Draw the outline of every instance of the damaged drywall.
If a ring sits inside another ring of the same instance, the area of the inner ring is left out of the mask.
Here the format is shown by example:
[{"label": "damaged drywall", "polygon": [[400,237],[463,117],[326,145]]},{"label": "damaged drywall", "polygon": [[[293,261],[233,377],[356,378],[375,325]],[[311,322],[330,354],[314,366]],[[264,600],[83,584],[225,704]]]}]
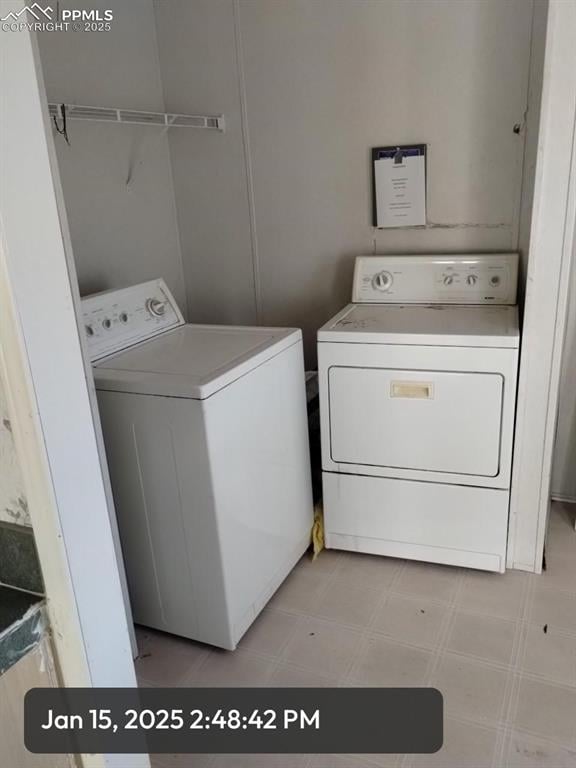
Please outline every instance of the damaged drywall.
[{"label": "damaged drywall", "polygon": [[0,377],[0,522],[8,522],[23,525],[31,525],[22,475],[16,452],[12,431],[12,427],[4,385]]}]

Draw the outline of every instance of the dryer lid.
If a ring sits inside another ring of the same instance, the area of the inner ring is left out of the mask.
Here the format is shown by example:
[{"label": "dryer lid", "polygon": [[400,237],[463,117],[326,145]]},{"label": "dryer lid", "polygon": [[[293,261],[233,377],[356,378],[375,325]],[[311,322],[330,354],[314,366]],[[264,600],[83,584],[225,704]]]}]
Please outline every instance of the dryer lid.
[{"label": "dryer lid", "polygon": [[436,305],[398,305],[350,304],[318,331],[318,342],[331,342],[479,347],[508,347],[515,348],[519,346],[519,330],[518,311],[516,306]]},{"label": "dryer lid", "polygon": [[94,372],[97,389],[135,393],[205,399],[268,360],[283,350],[301,340],[301,331],[296,329],[203,325],[184,325],[131,348],[102,360],[95,365]]}]

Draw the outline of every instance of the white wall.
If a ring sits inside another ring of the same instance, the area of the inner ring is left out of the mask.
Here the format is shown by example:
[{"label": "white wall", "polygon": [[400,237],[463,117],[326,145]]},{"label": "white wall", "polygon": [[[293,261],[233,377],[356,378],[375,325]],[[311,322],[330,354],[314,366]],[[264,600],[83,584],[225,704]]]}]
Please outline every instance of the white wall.
[{"label": "white wall", "polygon": [[[353,257],[360,252],[388,252],[512,250],[519,246],[519,231],[528,233],[535,142],[525,148],[528,84],[537,103],[538,79],[530,71],[532,4],[531,0],[438,0],[429,3],[416,0],[314,0],[104,0],[95,6],[114,8],[113,32],[90,34],[48,34],[40,39],[49,100],[185,112],[225,113],[226,133],[172,130],[167,136],[157,128],[70,122],[71,148],[56,136],[62,178],[82,293],[123,285],[163,274],[192,321],[296,325],[304,328],[309,364],[314,364],[314,331],[349,299]],[[370,147],[411,140],[428,143],[428,227],[415,229],[378,231],[371,227]],[[523,163],[525,208],[520,228]],[[544,31],[535,23],[536,44]],[[125,185],[132,165],[132,184]]]},{"label": "white wall", "polygon": [[[191,320],[253,322],[303,326],[312,361],[315,330],[349,299],[353,255],[367,252],[517,249],[525,131],[513,133],[514,123],[523,124],[527,101],[533,4],[524,0],[471,0],[334,2],[330,0],[194,0],[155,3],[165,99],[168,109],[225,112],[228,132],[191,139],[173,131],[170,142]],[[370,147],[399,142],[428,143],[428,227],[421,229],[376,231],[371,227]]]},{"label": "white wall", "polygon": [[531,44],[527,101],[528,107],[524,122],[525,139],[518,239],[518,248],[520,252],[519,303],[523,307],[527,272],[534,196],[534,187],[538,154],[538,146],[541,105],[548,10],[548,0],[535,0],[532,24]]},{"label": "white wall", "polygon": [[[87,293],[163,276],[185,311],[185,295],[167,136],[161,127],[138,126],[70,121],[68,125],[71,146],[54,134],[81,292]],[[164,106],[158,60],[152,0],[80,0],[64,0],[59,7],[114,9],[112,31],[95,33],[61,32],[38,35],[48,99],[52,102],[163,111]]]},{"label": "white wall", "polygon": [[576,264],[573,262],[571,277],[566,336],[564,342],[557,429],[554,456],[552,483],[552,497],[576,501]]},{"label": "white wall", "polygon": [[566,334],[564,339],[556,437],[554,449],[552,480],[552,497],[556,498],[576,502],[576,255],[573,259],[570,279],[568,308],[566,324]]},{"label": "white wall", "polygon": [[245,161],[242,118],[242,93],[240,89],[233,8],[231,0],[203,0],[164,2],[155,2],[160,60],[166,107],[176,112],[225,114],[226,130],[225,134],[173,130],[169,136],[190,317],[191,321],[248,324],[257,322],[253,268],[247,167]]}]

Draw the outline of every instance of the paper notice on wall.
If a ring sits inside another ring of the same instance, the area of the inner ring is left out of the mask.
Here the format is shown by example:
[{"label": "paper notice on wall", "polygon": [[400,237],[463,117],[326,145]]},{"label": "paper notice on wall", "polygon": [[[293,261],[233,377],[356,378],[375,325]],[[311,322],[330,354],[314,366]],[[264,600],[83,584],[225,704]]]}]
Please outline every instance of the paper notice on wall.
[{"label": "paper notice on wall", "polygon": [[375,226],[379,228],[422,226],[426,224],[426,166],[425,145],[415,147],[399,147],[373,150],[374,164]]}]

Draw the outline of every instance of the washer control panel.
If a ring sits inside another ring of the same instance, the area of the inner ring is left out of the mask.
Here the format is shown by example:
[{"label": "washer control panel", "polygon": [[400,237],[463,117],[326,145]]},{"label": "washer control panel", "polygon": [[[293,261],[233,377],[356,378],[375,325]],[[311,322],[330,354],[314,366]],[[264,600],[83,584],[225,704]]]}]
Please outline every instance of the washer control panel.
[{"label": "washer control panel", "polygon": [[92,363],[169,330],[184,324],[184,319],[171,293],[162,278],[126,288],[108,291],[88,296],[82,299],[82,321]]},{"label": "washer control panel", "polygon": [[352,299],[353,303],[485,304],[506,305],[516,304],[518,271],[518,253],[500,253],[496,254],[474,254],[360,256],[356,258]]}]

